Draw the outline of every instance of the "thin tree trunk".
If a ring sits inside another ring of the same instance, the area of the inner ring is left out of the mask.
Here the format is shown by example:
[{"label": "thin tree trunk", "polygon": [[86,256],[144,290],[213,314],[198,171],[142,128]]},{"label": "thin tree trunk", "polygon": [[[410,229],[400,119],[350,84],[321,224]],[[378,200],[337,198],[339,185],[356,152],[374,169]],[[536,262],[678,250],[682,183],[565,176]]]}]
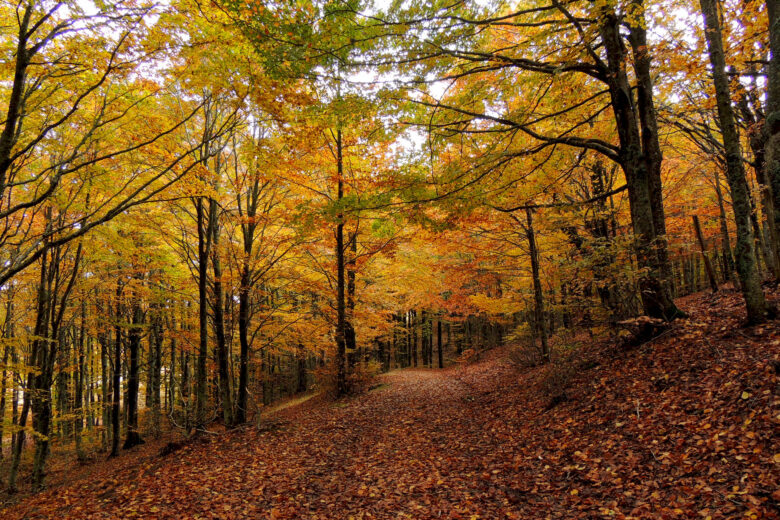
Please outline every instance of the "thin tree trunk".
[{"label": "thin tree trunk", "polygon": [[209,257],[212,237],[208,230],[207,217],[202,196],[195,200],[198,237],[198,283],[199,305],[199,345],[196,369],[196,398],[195,421],[196,428],[202,428],[206,420],[206,414],[208,398],[207,385],[208,332],[208,317],[207,308],[208,304],[207,285]]},{"label": "thin tree trunk", "polygon": [[529,208],[526,209],[526,230],[529,246],[529,251],[531,259],[533,287],[534,291],[534,320],[541,342],[541,351],[543,362],[549,362],[551,358],[547,340],[547,334],[544,316],[544,304],[542,288],[540,278],[539,257],[533,225],[532,210]]},{"label": "thin tree trunk", "polygon": [[437,321],[437,337],[438,359],[438,366],[440,369],[443,368],[443,357],[442,334],[442,322],[440,318]]},{"label": "thin tree trunk", "polygon": [[355,304],[356,277],[355,266],[355,261],[357,254],[357,240],[358,230],[356,229],[350,240],[350,252],[349,259],[346,263],[347,283],[345,335],[345,339],[349,368],[354,367],[358,356],[357,352],[356,333],[353,325]]},{"label": "thin tree trunk", "polygon": [[138,429],[138,405],[139,383],[139,363],[141,344],[141,327],[143,323],[143,312],[138,294],[134,294],[132,308],[132,323],[128,333],[128,342],[129,356],[127,384],[127,399],[126,403],[127,425],[126,438],[122,449],[129,449],[144,442]]},{"label": "thin tree trunk", "polygon": [[176,395],[176,361],[177,339],[177,325],[175,314],[175,308],[171,308],[171,318],[170,329],[171,333],[170,344],[170,362],[168,388],[168,414],[172,414],[175,409],[177,400]]},{"label": "thin tree trunk", "polygon": [[713,268],[709,258],[707,255],[707,251],[700,225],[699,220],[697,215],[693,215],[692,218],[696,236],[698,241],[711,288],[712,288],[713,292],[718,292],[718,287]]},{"label": "thin tree trunk", "polygon": [[[345,290],[345,260],[344,227],[344,214],[340,211],[337,216],[336,235],[337,286],[337,300],[336,305],[337,313],[336,336],[336,397],[344,396],[348,392],[346,373],[347,368],[346,357],[346,313]],[[341,127],[336,130],[337,188],[337,199],[339,204],[343,198],[343,165],[342,136]]]},{"label": "thin tree trunk", "polygon": [[[14,319],[13,288],[9,287],[7,290],[7,296],[5,318],[5,325],[3,329],[3,338],[5,342],[2,361],[3,367],[0,384],[0,459],[3,459],[3,447],[4,421],[6,414],[6,398],[8,378],[8,370],[7,370],[9,359],[13,360],[15,356],[15,347],[13,343],[15,336]],[[16,396],[14,393],[13,403],[14,411],[16,407]],[[15,391],[16,386],[12,379],[12,385]],[[12,377],[16,374],[12,371]]]},{"label": "thin tree trunk", "polygon": [[232,397],[230,383],[228,348],[226,343],[224,319],[224,303],[221,264],[219,254],[219,238],[220,234],[216,200],[210,198],[209,217],[209,227],[212,237],[212,265],[214,278],[213,283],[213,302],[212,302],[214,329],[216,341],[216,350],[219,375],[219,392],[222,403],[223,421],[228,428],[234,424],[233,415]]},{"label": "thin tree trunk", "polygon": [[715,171],[715,183],[714,183],[719,209],[719,220],[721,236],[721,246],[724,263],[724,280],[731,281],[734,268],[734,261],[732,253],[729,231],[728,230],[728,223],[722,189],[720,185],[720,176],[717,168]]},{"label": "thin tree trunk", "polygon": [[85,416],[84,412],[83,393],[85,378],[85,355],[86,315],[86,301],[82,297],[81,306],[81,319],[78,346],[78,371],[76,381],[75,398],[74,407],[76,411],[75,426],[74,430],[77,458],[81,461],[85,460],[86,456],[83,450],[82,441],[82,435],[83,423]]},{"label": "thin tree trunk", "polygon": [[114,457],[118,455],[119,451],[120,435],[120,414],[121,388],[122,352],[121,315],[121,307],[122,283],[118,279],[115,293],[114,334],[114,345],[112,375],[112,388],[113,392],[111,410],[111,424],[112,428],[110,457]]}]

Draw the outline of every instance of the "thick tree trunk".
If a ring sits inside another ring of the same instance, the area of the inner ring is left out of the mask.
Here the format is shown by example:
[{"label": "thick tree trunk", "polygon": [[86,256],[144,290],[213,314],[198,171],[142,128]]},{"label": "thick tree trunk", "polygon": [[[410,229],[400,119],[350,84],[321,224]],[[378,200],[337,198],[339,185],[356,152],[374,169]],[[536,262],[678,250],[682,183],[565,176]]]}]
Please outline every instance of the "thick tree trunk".
[{"label": "thick tree trunk", "polygon": [[0,197],[4,197],[8,181],[8,171],[12,163],[12,154],[15,142],[18,136],[18,127],[23,116],[27,73],[27,69],[30,64],[32,57],[28,48],[28,40],[34,31],[29,31],[29,26],[35,7],[35,3],[31,2],[26,5],[23,15],[19,21],[18,39],[15,52],[14,77],[8,101],[3,130],[0,134]]},{"label": "thick tree trunk", "polygon": [[150,387],[147,393],[148,399],[146,406],[151,409],[151,425],[154,436],[159,436],[161,429],[161,417],[162,359],[162,345],[164,337],[162,311],[160,305],[156,303],[151,306],[149,344],[148,383]]},{"label": "thick tree trunk", "polygon": [[736,265],[747,309],[749,323],[759,323],[767,318],[767,309],[756,266],[756,259],[750,221],[751,209],[745,174],[734,117],[725,65],[721,32],[717,6],[717,0],[700,0],[701,9],[705,20],[705,32],[715,88],[718,113],[725,151],[727,167],[727,177],[731,192],[737,230]]},{"label": "thick tree trunk", "polygon": [[762,211],[766,219],[766,226],[760,226],[755,209],[755,202],[751,202],[753,206],[752,220],[756,237],[760,241],[765,263],[770,269],[774,278],[777,279],[780,274],[780,258],[778,254],[780,250],[777,246],[778,237],[774,219],[775,212],[770,183],[767,178],[766,163],[766,142],[767,134],[764,130],[766,123],[765,119],[760,116],[760,107],[752,111],[750,102],[751,98],[740,83],[733,83],[740,93],[737,105],[738,111],[747,127],[748,143],[753,155],[753,165],[759,193],[759,199]]},{"label": "thick tree trunk", "polygon": [[[764,126],[765,140],[765,164],[766,178],[771,187],[771,191],[774,213],[774,228],[780,234],[780,0],[766,0],[767,11],[769,18],[769,45],[771,54],[767,70],[767,88],[766,121]],[[780,240],[774,244],[776,248],[780,249]],[[780,256],[780,251],[775,251],[775,256]]]},{"label": "thick tree trunk", "polygon": [[668,292],[672,277],[667,248],[665,218],[663,203],[661,168],[663,159],[660,145],[656,110],[654,106],[650,48],[647,41],[646,24],[644,13],[644,0],[631,0],[634,7],[634,22],[629,25],[629,40],[632,50],[636,80],[636,95],[641,133],[642,148],[647,166],[647,177],[650,191],[651,207],[655,237],[655,246],[660,274]]},{"label": "thick tree trunk", "polygon": [[663,242],[659,242],[655,222],[660,209],[654,209],[653,180],[654,173],[650,171],[642,141],[632,90],[626,70],[626,54],[620,31],[620,21],[613,9],[605,7],[600,17],[600,30],[606,53],[609,75],[607,80],[620,143],[620,157],[629,192],[629,202],[636,245],[636,255],[642,274],[640,278],[640,294],[645,315],[670,321],[684,314],[672,302],[670,290],[664,280],[666,270],[663,265],[664,255],[659,255],[659,247],[663,247]]}]

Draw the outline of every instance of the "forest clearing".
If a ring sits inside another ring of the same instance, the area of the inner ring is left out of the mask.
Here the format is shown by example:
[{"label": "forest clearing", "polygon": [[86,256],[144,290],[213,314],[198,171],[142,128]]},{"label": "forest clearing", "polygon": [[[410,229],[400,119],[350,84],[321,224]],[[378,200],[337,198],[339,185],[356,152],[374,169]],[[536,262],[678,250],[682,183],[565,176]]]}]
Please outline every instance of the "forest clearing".
[{"label": "forest clearing", "polygon": [[464,518],[778,518],[780,466],[780,320],[780,0],[0,0],[0,518]]}]

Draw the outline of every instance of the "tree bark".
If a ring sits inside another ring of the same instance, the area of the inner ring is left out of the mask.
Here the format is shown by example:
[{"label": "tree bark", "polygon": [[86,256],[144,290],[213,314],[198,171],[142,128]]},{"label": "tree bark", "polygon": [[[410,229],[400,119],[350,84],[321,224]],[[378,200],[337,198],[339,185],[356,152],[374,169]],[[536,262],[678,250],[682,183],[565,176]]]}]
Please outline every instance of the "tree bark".
[{"label": "tree bark", "polygon": [[545,322],[544,304],[543,295],[540,277],[539,256],[533,224],[532,209],[526,208],[526,230],[529,246],[529,251],[531,260],[534,297],[534,317],[535,325],[541,341],[541,354],[544,362],[549,362],[551,357],[547,337]]},{"label": "tree bark", "polygon": [[86,455],[83,450],[82,441],[82,433],[85,416],[84,411],[84,399],[83,394],[86,372],[85,359],[85,351],[86,343],[85,339],[86,333],[86,301],[82,297],[81,306],[81,321],[79,330],[77,372],[75,393],[74,408],[76,412],[74,432],[77,457],[80,462],[86,459]]},{"label": "tree bark", "polygon": [[[336,396],[341,397],[348,392],[346,373],[347,368],[346,357],[346,313],[345,290],[345,255],[344,232],[344,211],[340,209],[337,216],[336,235],[337,298],[336,307],[337,312],[336,335]],[[337,190],[337,200],[340,205],[343,198],[343,164],[342,133],[339,127],[336,132]]]},{"label": "tree bark", "polygon": [[207,290],[208,268],[212,236],[209,232],[206,211],[204,205],[203,197],[198,197],[195,201],[198,241],[198,281],[199,315],[199,344],[196,371],[196,393],[195,424],[196,428],[202,428],[206,421],[206,413],[208,400],[207,381],[208,335],[208,297]]},{"label": "tree bark", "polygon": [[[3,338],[5,342],[2,361],[3,367],[0,384],[0,459],[3,459],[3,453],[4,419],[6,415],[6,399],[8,370],[7,370],[9,359],[13,359],[12,351],[14,348],[12,341],[15,336],[14,323],[13,289],[9,287],[7,290],[7,296],[5,318],[5,322],[3,330]],[[15,398],[12,405],[16,406]]]},{"label": "tree bark", "polygon": [[355,304],[356,276],[355,268],[356,264],[358,231],[356,227],[354,234],[350,237],[349,246],[350,253],[348,261],[346,262],[347,282],[345,337],[347,355],[350,369],[355,366],[358,355],[357,352],[356,333],[353,325]]},{"label": "tree bark", "polygon": [[707,251],[700,225],[699,220],[697,215],[693,215],[692,218],[696,235],[704,262],[710,285],[714,293],[718,291],[718,285],[715,276],[714,271],[709,258],[707,255]]},{"label": "tree bark", "polygon": [[634,99],[626,68],[627,57],[620,32],[620,20],[612,8],[604,7],[600,17],[600,30],[606,53],[609,74],[607,80],[620,143],[620,160],[627,182],[637,258],[642,273],[639,280],[641,297],[644,313],[649,316],[666,320],[672,320],[684,314],[674,304],[664,278],[666,269],[663,265],[664,255],[659,254],[659,248],[664,246],[658,240],[658,231],[655,226],[656,215],[662,208],[654,208],[654,197],[660,197],[659,193],[653,196],[654,174],[650,169],[642,142]]},{"label": "tree bark", "polygon": [[[773,203],[774,215],[769,217],[774,219],[774,229],[780,235],[780,4],[780,0],[766,0],[767,11],[769,19],[769,38],[770,58],[767,70],[767,90],[766,119],[764,127],[765,139],[765,165],[766,177],[771,187],[771,195]],[[774,244],[778,250],[774,254],[780,257],[780,239]]]},{"label": "tree bark", "polygon": [[726,69],[718,11],[717,0],[699,0],[706,27],[705,33],[716,95],[718,113],[725,151],[727,170],[727,177],[731,192],[737,230],[736,257],[736,265],[747,309],[748,323],[762,323],[767,318],[767,309],[756,266],[756,262],[750,218],[751,210],[746,178],[733,111]]},{"label": "tree bark", "polygon": [[719,220],[721,236],[721,247],[724,264],[724,280],[731,281],[734,268],[734,261],[732,253],[729,231],[728,230],[728,223],[722,189],[720,185],[720,176],[716,168],[715,175],[715,181],[714,185],[717,197],[719,212]]},{"label": "tree bark", "polygon": [[134,293],[131,310],[132,316],[131,326],[127,333],[128,339],[129,361],[128,366],[126,411],[127,417],[127,430],[123,449],[129,449],[144,442],[138,429],[138,413],[139,375],[139,363],[141,344],[142,326],[144,322],[143,310],[139,296]]},{"label": "tree bark", "polygon": [[651,57],[647,40],[644,0],[632,0],[634,11],[634,22],[629,25],[629,41],[634,59],[634,67],[636,78],[636,95],[641,134],[642,149],[647,166],[647,172],[655,237],[655,246],[660,274],[668,292],[672,277],[667,248],[665,219],[663,202],[661,170],[663,156],[660,145],[656,111],[653,98],[653,86],[651,72]]},{"label": "tree bark", "polygon": [[113,457],[117,456],[119,452],[120,434],[120,412],[121,390],[121,381],[122,339],[121,326],[120,322],[121,318],[121,298],[123,287],[121,280],[117,280],[117,284],[115,293],[114,332],[114,345],[112,375],[112,387],[111,422],[112,429],[111,440],[111,451],[109,456]]},{"label": "tree bark", "polygon": [[222,405],[223,418],[225,425],[229,427],[233,425],[233,411],[229,367],[229,357],[225,334],[224,317],[224,303],[221,265],[218,246],[220,234],[216,200],[210,198],[209,217],[209,226],[212,236],[212,265],[214,278],[213,283],[213,298],[212,307],[218,366],[219,386],[219,392]]},{"label": "tree bark", "polygon": [[438,368],[443,368],[443,357],[442,334],[442,322],[440,317],[437,321],[437,338],[438,360]]}]

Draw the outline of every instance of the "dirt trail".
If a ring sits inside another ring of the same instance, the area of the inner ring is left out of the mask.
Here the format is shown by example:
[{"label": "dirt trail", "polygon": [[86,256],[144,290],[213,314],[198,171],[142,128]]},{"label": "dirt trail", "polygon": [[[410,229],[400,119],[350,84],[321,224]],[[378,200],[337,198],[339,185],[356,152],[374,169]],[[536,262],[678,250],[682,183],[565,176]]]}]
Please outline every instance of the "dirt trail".
[{"label": "dirt trail", "polygon": [[4,518],[48,518],[52,513],[52,499],[58,504],[56,510],[59,518],[350,518],[378,518],[467,517],[484,514],[484,504],[471,504],[484,498],[487,487],[477,476],[482,470],[483,445],[498,449],[497,440],[490,437],[479,414],[463,413],[478,410],[478,398],[473,387],[454,375],[457,370],[402,370],[383,376],[381,386],[358,398],[334,405],[315,403],[284,409],[270,418],[264,432],[249,430],[228,433],[212,439],[208,444],[191,446],[161,459],[150,454],[139,464],[130,464],[111,479],[100,481],[86,480],[71,487],[52,489],[0,515]]},{"label": "dirt trail", "polygon": [[163,458],[147,446],[108,464],[97,462],[93,476],[38,494],[0,513],[2,520],[27,518],[294,519],[414,519],[671,518],[780,518],[780,381],[780,322],[749,328],[740,327],[740,301],[736,293],[694,296],[684,302],[692,318],[677,322],[665,336],[631,351],[608,345],[583,345],[567,383],[567,401],[553,404],[544,390],[555,367],[518,370],[506,360],[505,352],[495,351],[478,363],[442,370],[401,370],[382,376],[383,387],[334,405],[313,399],[275,412],[259,431],[255,426],[208,437]]}]

